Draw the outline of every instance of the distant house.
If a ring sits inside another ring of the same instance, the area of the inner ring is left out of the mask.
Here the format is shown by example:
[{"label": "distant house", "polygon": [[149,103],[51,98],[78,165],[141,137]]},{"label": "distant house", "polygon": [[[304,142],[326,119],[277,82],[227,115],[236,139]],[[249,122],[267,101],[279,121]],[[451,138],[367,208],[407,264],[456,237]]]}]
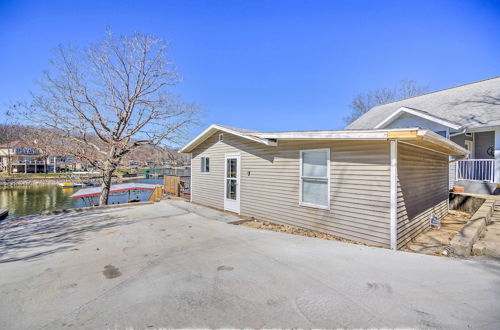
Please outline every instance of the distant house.
[{"label": "distant house", "polygon": [[420,127],[429,129],[453,141],[466,149],[470,152],[468,158],[457,162],[452,162],[450,166],[450,187],[454,185],[466,186],[466,191],[484,193],[500,193],[497,186],[500,182],[500,77],[476,82],[386,104],[375,107],[345,128],[350,130],[369,129],[382,129],[412,127]]},{"label": "distant house", "polygon": [[65,156],[43,156],[36,147],[25,141],[17,140],[1,145],[0,146],[0,172],[8,172],[8,168],[10,165],[12,173],[42,173],[58,171],[67,166],[70,166],[74,168],[74,158]]},{"label": "distant house", "polygon": [[431,213],[441,217],[448,212],[448,156],[460,157],[466,155],[467,151],[448,139],[429,130],[416,128],[345,131],[315,131],[266,133],[217,125],[212,125],[183,148],[181,152],[191,154],[191,198],[193,202],[237,213],[244,216],[320,231],[348,239],[384,247],[399,248],[423,230],[429,227]]},{"label": "distant house", "polygon": [[13,173],[20,172],[43,172],[45,164],[38,152],[38,150],[27,143],[23,141],[17,140],[6,144],[0,145],[0,162],[2,171],[7,172],[9,165]]}]

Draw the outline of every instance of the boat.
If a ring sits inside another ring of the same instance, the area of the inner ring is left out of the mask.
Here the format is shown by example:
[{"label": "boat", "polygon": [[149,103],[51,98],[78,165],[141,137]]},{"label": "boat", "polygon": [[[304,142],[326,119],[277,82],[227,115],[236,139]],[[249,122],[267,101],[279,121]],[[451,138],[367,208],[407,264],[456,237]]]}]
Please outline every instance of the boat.
[{"label": "boat", "polygon": [[7,217],[8,215],[8,210],[6,209],[0,209],[0,220],[1,220]]},{"label": "boat", "polygon": [[[139,191],[150,192],[148,197],[143,200],[148,200],[151,194],[155,190],[157,186],[152,184],[134,183],[125,183],[123,184],[114,184],[110,186],[109,194],[111,198],[111,196],[121,194],[126,196],[128,195],[127,201],[131,203],[141,201],[141,198],[131,198]],[[79,198],[83,200],[86,205],[95,205],[102,191],[102,187],[95,187],[91,188],[86,188],[80,189],[69,197],[75,198]]]},{"label": "boat", "polygon": [[72,182],[65,182],[63,183],[58,183],[59,186],[63,188],[70,188],[83,186],[83,184],[76,183]]},{"label": "boat", "polygon": [[83,182],[83,185],[86,186],[97,186],[100,184],[97,182],[87,181],[89,182]]}]

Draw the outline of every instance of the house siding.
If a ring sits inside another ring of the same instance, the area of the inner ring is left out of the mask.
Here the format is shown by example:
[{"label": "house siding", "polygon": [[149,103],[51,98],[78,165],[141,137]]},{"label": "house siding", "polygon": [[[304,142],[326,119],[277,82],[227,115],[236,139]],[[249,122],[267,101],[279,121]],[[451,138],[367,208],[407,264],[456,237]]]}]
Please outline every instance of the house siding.
[{"label": "house siding", "polygon": [[[217,132],[192,151],[192,201],[198,203],[220,209],[224,209],[224,153],[241,153],[240,215],[320,231],[344,238],[384,247],[390,247],[390,158],[389,141],[306,141],[298,142],[280,141],[277,147],[267,146],[225,133],[223,143],[218,138]],[[299,193],[300,149],[331,148],[330,173],[330,210],[318,209],[299,205]],[[200,157],[210,157],[210,173],[200,173]]]},{"label": "house siding", "polygon": [[[219,132],[216,132],[192,151],[192,202],[220,209],[224,209],[224,157],[226,153],[239,153],[241,157],[240,200],[240,215],[319,231],[340,237],[383,247],[390,247],[390,147],[388,141],[280,141],[278,147],[268,146],[226,133],[223,140],[219,142]],[[398,143],[398,171],[397,220],[398,248],[402,247],[418,234],[429,227],[430,214],[435,213],[441,218],[448,213],[448,156],[422,148]],[[330,210],[319,209],[299,205],[300,175],[300,150],[330,148]],[[210,157],[210,173],[201,173],[200,157]]]},{"label": "house siding", "polygon": [[440,218],[444,217],[448,211],[448,191],[449,177],[448,156],[443,154],[401,143],[399,143],[398,150],[398,207],[397,211],[398,235],[398,248],[402,247],[418,234],[430,227],[430,216],[433,212]]},{"label": "house siding", "polygon": [[465,141],[473,141],[473,137],[471,136],[467,136],[464,134],[458,134],[460,135],[451,136],[450,139],[453,142],[464,148],[465,148]]},{"label": "house siding", "polygon": [[407,113],[403,113],[396,119],[390,123],[384,126],[384,128],[403,128],[420,127],[424,127],[435,132],[447,132],[448,127],[440,124],[412,114]]}]

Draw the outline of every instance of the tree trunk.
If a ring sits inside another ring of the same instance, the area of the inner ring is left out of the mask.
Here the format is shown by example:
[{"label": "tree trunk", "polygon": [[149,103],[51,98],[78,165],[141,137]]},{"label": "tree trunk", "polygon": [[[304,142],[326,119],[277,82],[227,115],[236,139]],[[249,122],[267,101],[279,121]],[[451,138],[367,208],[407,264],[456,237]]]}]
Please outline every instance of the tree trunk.
[{"label": "tree trunk", "polygon": [[8,146],[8,150],[7,163],[7,174],[10,176],[12,173],[11,162],[12,164],[10,149],[11,148],[9,144]]},{"label": "tree trunk", "polygon": [[99,205],[106,205],[108,204],[108,200],[111,183],[113,174],[116,169],[112,164],[108,163],[106,163],[105,168],[103,172],[103,177],[102,190],[99,202]]}]

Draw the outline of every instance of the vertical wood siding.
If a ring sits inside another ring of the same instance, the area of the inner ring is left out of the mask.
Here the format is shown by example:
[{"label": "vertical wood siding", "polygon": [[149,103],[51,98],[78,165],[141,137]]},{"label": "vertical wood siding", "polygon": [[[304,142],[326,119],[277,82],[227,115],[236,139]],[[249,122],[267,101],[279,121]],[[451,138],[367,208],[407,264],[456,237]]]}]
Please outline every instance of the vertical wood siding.
[{"label": "vertical wood siding", "polygon": [[[267,146],[225,133],[223,142],[218,140],[217,132],[192,151],[192,172],[193,202],[224,209],[224,154],[239,152],[241,156],[241,215],[269,221],[312,229],[353,240],[384,247],[390,247],[389,220],[390,198],[390,165],[389,142],[383,141],[324,141],[280,142],[278,147]],[[299,175],[300,149],[331,148],[330,172],[331,176],[331,210],[317,209],[299,205]],[[202,157],[210,157],[210,173],[200,173],[200,158]]]},{"label": "vertical wood siding", "polygon": [[402,247],[422,231],[430,227],[430,215],[434,212],[440,219],[448,213],[448,176],[449,172],[448,163],[448,156],[428,150],[400,143],[398,146],[398,248]]}]

